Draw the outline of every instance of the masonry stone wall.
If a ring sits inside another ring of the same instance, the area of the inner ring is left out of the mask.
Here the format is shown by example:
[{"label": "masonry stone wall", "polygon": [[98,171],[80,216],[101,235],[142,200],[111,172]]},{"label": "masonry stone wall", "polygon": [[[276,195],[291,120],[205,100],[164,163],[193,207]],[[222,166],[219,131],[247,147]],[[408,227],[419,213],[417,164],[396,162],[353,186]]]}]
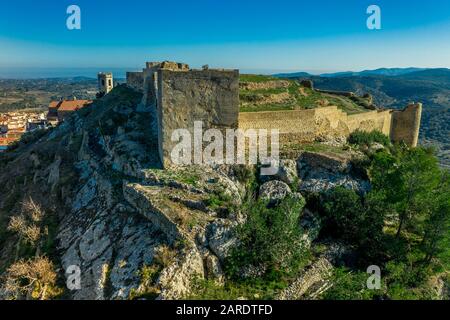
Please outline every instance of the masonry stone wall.
[{"label": "masonry stone wall", "polygon": [[221,70],[191,70],[187,72],[182,72],[163,69],[159,69],[158,74],[158,101],[157,105],[159,140],[161,162],[166,166],[170,164],[170,153],[177,142],[171,142],[172,132],[176,129],[187,129],[193,135],[194,121],[202,121],[204,129],[216,128],[223,131],[228,128],[237,128],[239,109],[239,73],[236,69],[231,71]]},{"label": "masonry stone wall", "polygon": [[251,129],[278,129],[280,133],[280,142],[286,141],[300,143],[313,142],[317,138],[323,136],[347,136],[356,130],[369,131],[378,130],[391,137],[392,140],[396,142],[403,141],[409,145],[416,146],[418,138],[418,130],[420,126],[420,119],[421,107],[411,106],[402,111],[382,110],[384,111],[375,110],[352,115],[348,115],[335,106],[303,110],[278,111],[270,112],[251,112],[239,114],[239,128],[244,130]]},{"label": "masonry stone wall", "polygon": [[144,91],[143,90],[144,79],[144,75],[142,71],[140,72],[128,72],[126,73],[126,77],[127,85],[132,88],[140,92]]},{"label": "masonry stone wall", "polygon": [[421,121],[422,105],[420,102],[415,104],[411,104],[402,111],[393,111],[392,116],[392,127],[390,136],[393,141],[397,142],[404,141],[408,145],[413,146],[417,146],[418,142],[420,125]]},{"label": "masonry stone wall", "polygon": [[349,115],[344,119],[345,123],[349,130],[350,133],[358,129],[364,131],[371,131],[376,130],[380,131],[390,137],[391,126],[392,122],[391,115],[391,110],[386,110],[382,111],[374,110],[376,111],[371,111],[357,114]]}]

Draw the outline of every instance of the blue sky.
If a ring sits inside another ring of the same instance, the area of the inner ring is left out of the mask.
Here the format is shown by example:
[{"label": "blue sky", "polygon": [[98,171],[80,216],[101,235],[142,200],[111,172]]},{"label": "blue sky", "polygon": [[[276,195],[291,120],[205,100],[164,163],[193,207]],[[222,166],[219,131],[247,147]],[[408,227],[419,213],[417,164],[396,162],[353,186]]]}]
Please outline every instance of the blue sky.
[{"label": "blue sky", "polygon": [[[175,60],[185,62],[197,67],[206,64],[215,67],[239,68],[249,72],[270,72],[303,70],[315,73],[350,70],[370,69],[380,67],[450,67],[450,1],[446,0],[319,0],[315,1],[289,0],[170,0],[163,1],[143,0],[114,1],[110,0],[22,0],[4,1],[0,5],[0,68],[125,68],[136,69],[142,67],[145,61],[160,60]],[[373,3],[381,7],[382,30],[369,30],[366,26],[366,8]],[[66,27],[66,8],[74,3],[81,8],[82,29],[70,31]]]}]

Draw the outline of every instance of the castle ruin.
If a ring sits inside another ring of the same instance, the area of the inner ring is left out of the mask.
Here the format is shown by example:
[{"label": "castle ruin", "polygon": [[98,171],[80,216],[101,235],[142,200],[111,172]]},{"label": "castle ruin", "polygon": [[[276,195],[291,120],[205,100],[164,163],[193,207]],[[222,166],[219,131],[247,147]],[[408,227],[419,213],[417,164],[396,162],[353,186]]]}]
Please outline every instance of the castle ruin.
[{"label": "castle ruin", "polygon": [[193,135],[194,121],[202,121],[206,129],[213,128],[222,130],[238,127],[239,101],[239,70],[209,69],[205,68],[200,70],[191,69],[185,64],[170,62],[148,62],[145,69],[141,72],[127,72],[127,85],[143,93],[142,106],[156,113],[158,122],[158,142],[161,161],[164,166],[171,165],[170,153],[176,143],[171,140],[173,130],[182,128],[189,130]]},{"label": "castle ruin", "polygon": [[170,153],[176,143],[171,140],[173,130],[180,129],[194,130],[194,121],[202,121],[204,130],[212,128],[221,130],[230,129],[278,129],[280,133],[280,143],[286,142],[305,143],[312,142],[322,136],[348,136],[356,130],[370,131],[378,130],[389,136],[393,142],[403,142],[412,147],[417,147],[422,109],[422,103],[412,103],[403,110],[375,110],[349,115],[335,106],[329,106],[303,110],[269,111],[239,113],[239,70],[210,69],[206,66],[202,69],[190,69],[187,64],[166,61],[164,62],[146,62],[146,68],[139,72],[127,72],[127,86],[143,93],[141,107],[145,110],[154,112],[157,116],[159,153],[164,167],[171,165]]}]

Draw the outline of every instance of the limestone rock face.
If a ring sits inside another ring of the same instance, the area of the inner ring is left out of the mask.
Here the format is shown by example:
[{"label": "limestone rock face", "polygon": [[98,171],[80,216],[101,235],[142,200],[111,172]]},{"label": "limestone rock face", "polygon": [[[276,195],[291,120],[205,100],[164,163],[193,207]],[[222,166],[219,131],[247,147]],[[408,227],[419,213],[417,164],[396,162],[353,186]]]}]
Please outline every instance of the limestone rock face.
[{"label": "limestone rock face", "polygon": [[[307,292],[315,286],[322,290],[327,287],[328,283],[328,278],[331,274],[333,267],[331,263],[325,258],[321,258],[313,264],[299,277],[287,288],[280,293],[277,298],[279,300],[298,300],[302,298]],[[315,295],[315,291],[310,294]]]},{"label": "limestone rock face", "polygon": [[299,187],[300,191],[305,192],[317,193],[323,191],[325,191],[340,186],[357,191],[357,192],[364,193],[370,189],[370,183],[354,174],[352,168],[351,159],[343,156],[309,152],[302,153],[297,162],[298,169],[301,180]]},{"label": "limestone rock face", "polygon": [[275,202],[275,201],[284,199],[287,196],[292,193],[292,192],[289,186],[285,183],[281,181],[275,180],[274,180],[266,182],[260,188],[259,194],[261,198],[264,198],[270,200],[270,202]]},{"label": "limestone rock face", "polygon": [[59,180],[60,176],[59,170],[61,163],[61,158],[57,158],[52,164],[49,168],[49,171],[47,183],[51,186],[52,189],[54,189]]},{"label": "limestone rock face", "polygon": [[[220,284],[224,281],[223,265],[232,250],[240,243],[234,230],[245,221],[245,212],[233,209],[241,206],[248,190],[248,174],[252,180],[257,169],[246,170],[226,165],[212,167],[208,166],[169,167],[163,170],[159,157],[157,129],[154,113],[142,113],[137,110],[143,95],[134,90],[118,86],[93,107],[76,113],[34,145],[27,146],[18,160],[8,163],[8,177],[0,171],[0,183],[5,191],[13,190],[14,185],[8,184],[11,175],[21,178],[26,195],[36,196],[35,201],[57,217],[57,227],[55,231],[56,257],[61,264],[57,271],[60,279],[70,279],[67,270],[77,267],[80,271],[81,288],[73,290],[65,289],[64,297],[68,299],[123,299],[148,297],[153,293],[157,299],[177,299],[189,297],[194,278],[209,278]],[[366,182],[354,174],[350,159],[326,154],[303,153],[299,160],[281,160],[279,172],[260,185],[259,196],[275,203],[288,196],[302,197],[294,188],[300,180],[299,189],[305,192],[318,192],[337,185],[343,185],[356,190],[366,190]],[[287,299],[302,297],[322,279],[320,275],[328,273],[330,258],[324,257],[327,261],[322,260],[307,270],[305,275],[280,296]],[[317,236],[320,224],[315,213],[305,210],[299,225],[305,230],[304,244],[309,245]],[[7,203],[21,203],[12,193],[1,193],[0,209],[6,208]],[[257,276],[264,272],[264,266],[249,266],[242,276]],[[5,257],[14,249],[12,245],[0,247],[0,256]],[[173,86],[172,94],[177,95],[177,81],[165,84]],[[212,115],[205,111],[205,117],[218,117],[221,113]],[[20,212],[20,206],[11,211]],[[148,269],[153,273],[148,278]]]},{"label": "limestone rock face", "polygon": [[[74,114],[34,145],[22,152],[20,159],[25,167],[9,165],[9,172],[19,175],[30,171],[30,176],[24,177],[26,187],[37,203],[47,210],[54,212],[58,222],[55,238],[56,250],[61,266],[58,270],[60,279],[68,279],[73,273],[65,273],[69,270],[79,270],[81,287],[73,290],[65,289],[64,296],[68,299],[123,299],[147,297],[154,294],[160,299],[178,299],[189,296],[193,279],[208,277],[220,283],[224,280],[222,263],[237,242],[233,230],[242,220],[238,212],[230,212],[227,207],[239,206],[246,189],[245,183],[239,183],[238,171],[228,166],[204,166],[172,167],[162,171],[159,156],[155,114],[138,112],[137,108],[142,98],[142,94],[120,85],[89,110]],[[212,197],[221,199],[219,208],[209,204]],[[145,277],[145,270],[153,272],[150,280]],[[6,248],[0,248],[0,255],[6,254]],[[0,207],[5,203],[0,196]],[[5,181],[1,171],[0,180]]]},{"label": "limestone rock face", "polygon": [[207,227],[206,233],[210,250],[218,257],[222,263],[230,254],[230,249],[237,245],[237,240],[234,236],[233,231],[234,227],[238,224],[232,223],[223,219],[219,219],[211,224]]},{"label": "limestone rock face", "polygon": [[194,277],[200,278],[204,278],[204,266],[202,257],[197,249],[193,247],[185,250],[180,258],[178,258],[176,262],[163,270],[158,280],[158,284],[162,289],[160,296],[157,298],[168,300],[179,299],[190,292],[190,283]]},{"label": "limestone rock face", "polygon": [[220,261],[217,256],[212,254],[208,254],[205,260],[206,267],[207,273],[207,277],[210,278],[214,279],[216,283],[220,285],[224,284],[225,280],[225,276],[223,271],[221,265]]},{"label": "limestone rock face", "polygon": [[291,185],[297,181],[298,180],[297,169],[297,164],[295,160],[289,159],[281,159],[279,162],[279,166],[278,171],[276,174],[272,175],[261,175],[260,178],[261,181],[266,182],[270,180],[279,180],[289,185]]}]

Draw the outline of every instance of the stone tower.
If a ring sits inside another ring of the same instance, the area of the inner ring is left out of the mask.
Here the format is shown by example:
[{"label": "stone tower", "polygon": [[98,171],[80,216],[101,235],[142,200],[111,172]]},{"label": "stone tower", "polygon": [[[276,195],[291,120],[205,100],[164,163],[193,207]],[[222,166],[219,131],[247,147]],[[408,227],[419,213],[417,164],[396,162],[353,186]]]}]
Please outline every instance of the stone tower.
[{"label": "stone tower", "polygon": [[238,128],[239,102],[239,70],[213,69],[209,68],[197,69],[190,69],[188,64],[166,61],[162,62],[146,62],[146,68],[141,72],[127,73],[127,85],[132,88],[143,93],[142,109],[155,114],[157,122],[159,153],[161,161],[164,167],[169,167],[172,163],[171,153],[177,143],[172,140],[172,134],[175,130],[186,129],[193,135],[196,122],[201,122],[204,129],[220,129],[224,135],[226,130]]},{"label": "stone tower", "polygon": [[98,83],[99,93],[103,94],[107,94],[112,90],[114,86],[113,77],[112,73],[105,73],[101,72],[99,73],[98,74]]}]

